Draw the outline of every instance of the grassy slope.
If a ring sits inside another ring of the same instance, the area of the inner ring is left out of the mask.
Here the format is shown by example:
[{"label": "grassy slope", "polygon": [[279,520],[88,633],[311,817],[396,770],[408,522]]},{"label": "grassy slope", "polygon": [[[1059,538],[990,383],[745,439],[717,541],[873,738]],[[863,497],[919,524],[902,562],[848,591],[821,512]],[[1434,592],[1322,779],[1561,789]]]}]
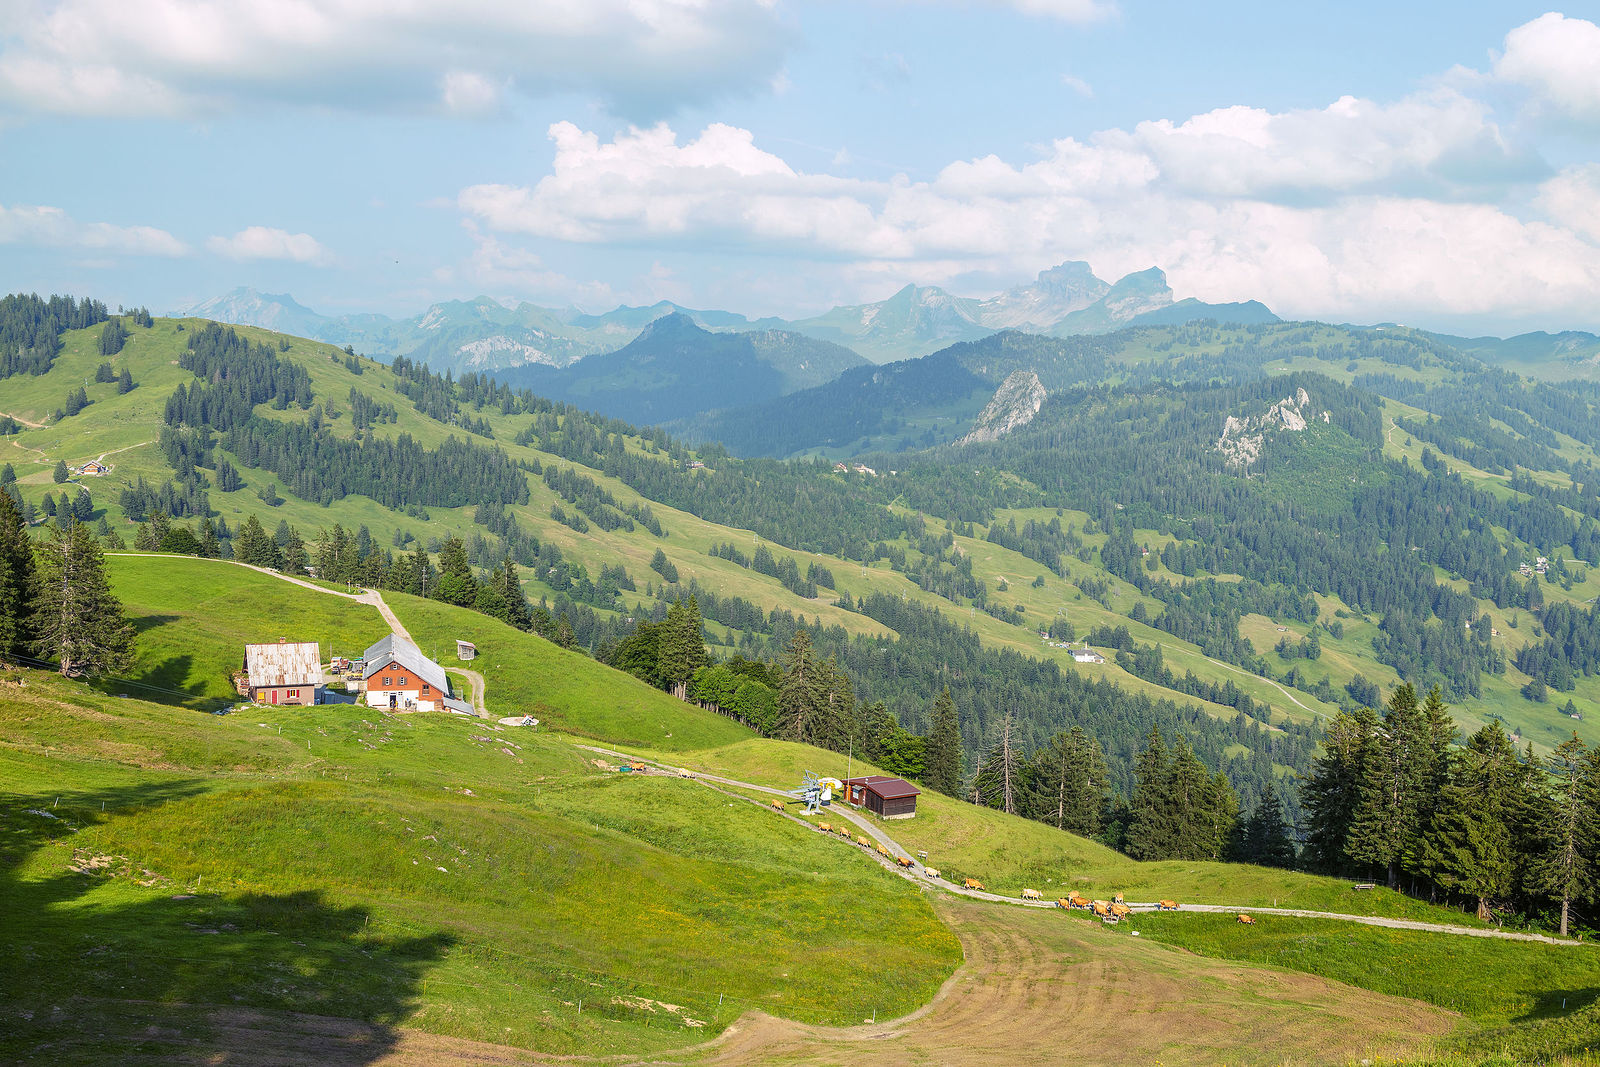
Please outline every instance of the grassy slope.
[{"label": "grassy slope", "polygon": [[[258,709],[225,718],[96,694],[46,675],[28,674],[29,688],[0,694],[0,876],[12,905],[0,919],[0,942],[35,965],[0,989],[0,1004],[41,1004],[72,994],[85,998],[70,1031],[117,1034],[121,998],[306,1010],[560,1052],[664,1049],[697,1039],[753,1005],[803,1021],[853,1022],[869,1004],[887,1016],[925,999],[959,954],[916,890],[834,843],[687,780],[597,774],[565,737],[437,716],[379,717],[362,708]],[[540,640],[434,603],[395,597],[395,610],[424,644],[472,628],[493,699],[540,700],[551,721],[615,745],[652,744],[668,760],[785,786],[803,769],[843,773],[839,755],[750,737],[742,729]],[[950,874],[979,876],[1000,893],[1071,885],[1095,891],[1439,916],[1441,912],[1382,891],[1358,895],[1327,879],[1225,864],[1138,864],[1083,839],[941,797],[924,796],[917,819],[888,823],[889,832]],[[1203,915],[1151,932],[1208,953],[1320,973],[1384,992],[1453,958],[1462,942],[1433,937],[1407,942],[1411,970],[1385,963],[1388,944],[1313,922],[1265,955]],[[254,603],[278,617],[310,617],[329,604],[363,630],[370,609],[246,572],[229,599],[196,592],[214,564],[121,556],[111,562],[118,586],[157,600],[169,635],[239,626]],[[1461,959],[1514,971],[1518,998],[1539,1003],[1590,981],[1586,974],[1515,953]],[[39,1012],[32,1022],[8,1015],[7,1053],[65,1037],[66,1028]],[[1352,945],[1336,964],[1296,946],[1309,938]],[[109,856],[111,874],[75,874],[71,862]],[[630,1006],[629,996],[683,1005],[681,1014]],[[836,974],[870,957],[872,973],[842,984]],[[194,661],[225,672],[232,657],[212,650]],[[1442,1003],[1438,975],[1412,993]],[[1486,1025],[1528,1014],[1473,1012]],[[124,1046],[83,1044],[86,1060]]]},{"label": "grassy slope", "polygon": [[[257,709],[224,718],[102,694],[32,673],[0,700],[0,811],[7,901],[0,941],[37,965],[0,984],[0,1001],[38,1005],[68,995],[298,1008],[561,1052],[656,1049],[703,1037],[751,1006],[809,1021],[846,1022],[872,1010],[900,1013],[925,1000],[960,955],[916,889],[847,853],[818,849],[808,831],[686,780],[597,774],[563,735],[502,730],[476,720],[380,716],[363,708]],[[633,742],[638,723],[668,715],[679,737],[704,743],[748,735],[741,729],[524,634],[520,651],[484,634],[482,665],[514,673],[529,669],[552,716],[613,742]],[[266,578],[286,600],[246,579],[224,600],[192,591],[204,582],[158,580],[168,561],[117,558],[118,584],[159,600],[169,634],[231,628],[250,605],[298,619],[333,604],[360,630],[370,610]],[[676,1003],[707,1027],[694,1029],[611,999],[639,996]],[[478,616],[445,608],[406,615],[419,631],[477,625]],[[201,646],[191,668],[203,684],[233,660]],[[869,978],[841,985],[835,975],[867,957],[883,965]],[[53,1035],[44,1020],[15,1034],[12,1052]],[[104,856],[112,875],[71,872],[72,857]],[[884,921],[863,929],[854,916],[867,900]]]},{"label": "grassy slope", "polygon": [[[1343,880],[1236,864],[1173,861],[1142,864],[1097,843],[1048,826],[925,791],[913,819],[883,822],[885,831],[907,848],[928,853],[927,862],[948,878],[978,877],[990,891],[1016,897],[1024,887],[1059,896],[1074,888],[1093,896],[1108,897],[1121,890],[1133,901],[1172,898],[1207,903],[1289,907],[1467,923],[1473,921],[1453,910],[1433,907],[1387,890],[1356,892]],[[875,767],[839,754],[787,742],[753,740],[722,748],[657,754],[668,762],[761,785],[794,789],[804,770],[840,777],[878,772]]]}]

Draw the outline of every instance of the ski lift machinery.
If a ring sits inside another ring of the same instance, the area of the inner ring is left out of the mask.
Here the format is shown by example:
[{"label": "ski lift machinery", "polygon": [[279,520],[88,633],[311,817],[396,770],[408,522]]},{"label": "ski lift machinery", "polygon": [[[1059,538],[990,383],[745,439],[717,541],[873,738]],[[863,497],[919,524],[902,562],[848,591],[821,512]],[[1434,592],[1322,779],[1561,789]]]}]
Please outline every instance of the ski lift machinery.
[{"label": "ski lift machinery", "polygon": [[802,784],[800,788],[790,792],[790,796],[805,802],[804,814],[815,814],[820,812],[822,807],[831,803],[833,790],[832,779],[821,779],[815,772],[807,770],[803,774]]}]

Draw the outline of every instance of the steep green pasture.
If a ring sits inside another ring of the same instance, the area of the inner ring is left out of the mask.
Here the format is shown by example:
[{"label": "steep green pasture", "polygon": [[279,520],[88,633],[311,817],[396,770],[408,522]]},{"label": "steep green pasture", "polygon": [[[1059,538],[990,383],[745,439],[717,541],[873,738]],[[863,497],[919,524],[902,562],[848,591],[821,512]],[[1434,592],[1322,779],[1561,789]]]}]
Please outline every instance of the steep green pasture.
[{"label": "steep green pasture", "polygon": [[[97,1062],[138,1037],[124,1017],[128,1000],[145,1001],[143,1027],[198,1004],[310,1012],[561,1053],[647,1052],[700,1041],[752,1007],[807,1021],[845,1023],[876,1011],[899,1015],[926,1000],[961,955],[916,888],[849,853],[818,848],[814,834],[687,779],[599,774],[565,738],[443,716],[382,716],[354,706],[257,710],[225,717],[103,695],[30,671],[26,688],[0,692],[0,953],[30,965],[0,973],[0,1057]],[[76,1006],[70,1021],[48,1010],[70,999]],[[837,982],[839,972],[871,970],[861,981]]]},{"label": "steep green pasture", "polygon": [[389,631],[375,608],[338,597],[301,588],[281,579],[222,561],[140,555],[108,556],[108,571],[113,588],[138,632],[136,662],[126,679],[107,680],[106,688],[153,701],[205,708],[237,699],[229,674],[241,667],[244,645],[278,640],[319,642],[325,662],[333,653],[355,657]]},{"label": "steep green pasture", "polygon": [[474,641],[479,655],[469,666],[483,674],[487,683],[487,710],[495,717],[530,714],[557,730],[608,743],[638,745],[668,751],[717,746],[753,738],[752,732],[728,718],[679,701],[626,674],[604,666],[578,652],[566,650],[486,616],[404,594],[385,594],[385,598],[426,654],[440,653],[440,662],[449,662],[457,637]]},{"label": "steep green pasture", "polygon": [[[1425,919],[1429,921],[1474,925],[1474,919],[1450,909],[1434,907],[1388,890],[1355,891],[1349,881],[1240,864],[1180,861],[1138,862],[1095,842],[1046,825],[924,791],[915,818],[883,821],[885,832],[909,850],[927,852],[927,863],[949,879],[977,878],[990,892],[1019,897],[1023,888],[1036,888],[1048,898],[1076,889],[1094,898],[1122,892],[1131,900],[1147,901],[1170,898],[1208,904],[1271,906]],[[694,769],[781,789],[797,788],[804,770],[840,777],[882,772],[863,762],[805,745],[755,739],[721,749],[660,754],[661,759]]]}]

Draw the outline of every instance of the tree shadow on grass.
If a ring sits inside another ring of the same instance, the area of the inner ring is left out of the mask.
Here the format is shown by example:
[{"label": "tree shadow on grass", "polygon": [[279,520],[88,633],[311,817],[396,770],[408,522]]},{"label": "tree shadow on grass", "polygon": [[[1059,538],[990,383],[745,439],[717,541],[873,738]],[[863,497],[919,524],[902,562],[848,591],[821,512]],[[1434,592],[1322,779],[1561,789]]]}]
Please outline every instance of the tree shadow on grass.
[{"label": "tree shadow on grass", "polygon": [[447,934],[398,935],[371,928],[366,908],[334,906],[318,892],[226,894],[171,883],[123,857],[100,855],[76,833],[128,807],[163,803],[204,792],[202,783],[178,783],[47,796],[0,795],[0,961],[0,1062],[153,1062],[366,1064],[394,1051],[400,1036],[397,1026],[415,1007],[424,975],[454,942]]}]

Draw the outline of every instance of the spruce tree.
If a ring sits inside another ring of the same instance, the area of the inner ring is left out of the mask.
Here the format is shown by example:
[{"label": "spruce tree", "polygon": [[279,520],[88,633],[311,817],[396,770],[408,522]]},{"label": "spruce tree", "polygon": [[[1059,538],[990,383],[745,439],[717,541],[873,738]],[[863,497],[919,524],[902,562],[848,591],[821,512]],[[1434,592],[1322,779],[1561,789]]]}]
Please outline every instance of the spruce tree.
[{"label": "spruce tree", "polygon": [[1009,713],[1003,720],[999,734],[990,750],[980,762],[975,779],[974,796],[977,803],[1016,815],[1018,802],[1024,791],[1023,761],[1019,745],[1013,738],[1013,718]]},{"label": "spruce tree", "polygon": [[277,545],[264,529],[255,515],[250,515],[241,526],[234,540],[235,558],[240,562],[253,566],[276,570],[281,569],[282,561]]},{"label": "spruce tree", "polygon": [[1414,849],[1420,828],[1420,813],[1433,768],[1433,758],[1413,687],[1406,682],[1392,692],[1381,728],[1376,762],[1362,782],[1346,848],[1352,859],[1384,869],[1389,888],[1398,888],[1402,860]]},{"label": "spruce tree", "polygon": [[930,731],[925,748],[924,785],[951,796],[959,795],[961,787],[961,739],[958,715],[948,687],[944,687],[934,704]]},{"label": "spruce tree", "polygon": [[213,559],[220,558],[221,552],[215,525],[209,517],[205,517],[201,524],[199,539],[200,553],[203,557]]},{"label": "spruce tree", "polygon": [[65,483],[69,477],[69,470],[63,459],[58,461],[52,472],[52,479],[57,484]]},{"label": "spruce tree", "polygon": [[1296,852],[1283,816],[1281,801],[1273,784],[1268,781],[1254,810],[1245,825],[1242,837],[1242,858],[1247,862],[1269,867],[1290,868],[1295,867]]},{"label": "spruce tree", "polygon": [[1056,733],[1047,744],[1035,753],[1029,777],[1033,788],[1029,814],[1058,828],[1091,837],[1098,834],[1102,826],[1109,787],[1109,776],[1103,752],[1098,742],[1077,725],[1070,730]]},{"label": "spruce tree", "polygon": [[686,601],[681,598],[674,601],[669,610],[659,638],[657,674],[678,699],[686,701],[688,683],[693,678],[694,672],[707,663],[702,623],[696,598],[692,597]]},{"label": "spruce tree", "polygon": [[505,621],[516,628],[526,631],[531,627],[531,616],[527,599],[513,561],[508,557],[504,561],[492,580],[498,588],[501,600],[505,605]]},{"label": "spruce tree", "polygon": [[820,668],[814,654],[809,633],[802,627],[795,631],[785,654],[782,684],[779,691],[779,737],[786,740],[807,742],[811,740],[814,718],[824,701]]},{"label": "spruce tree", "polygon": [[132,391],[135,383],[132,378],[130,370],[124,366],[119,376],[117,384],[119,395],[124,395]]},{"label": "spruce tree", "polygon": [[34,566],[31,544],[26,532],[21,510],[10,493],[0,492],[0,661],[9,661],[28,653],[30,604]]},{"label": "spruce tree", "polygon": [[434,597],[445,602],[462,606],[471,606],[477,598],[478,584],[472,573],[463,542],[458,538],[452,537],[444,543],[439,552],[440,575]]},{"label": "spruce tree", "polygon": [[298,576],[306,574],[309,564],[309,555],[303,540],[296,529],[291,527],[286,541],[282,547],[282,571],[286,574]]},{"label": "spruce tree", "polygon": [[13,465],[8,462],[0,467],[0,485],[7,485],[16,482],[16,474]]},{"label": "spruce tree", "polygon": [[1137,859],[1160,859],[1172,855],[1177,836],[1170,810],[1167,793],[1171,762],[1166,744],[1157,727],[1152,726],[1144,748],[1135,758],[1135,786],[1131,801],[1126,841],[1128,854]]},{"label": "spruce tree", "polygon": [[1330,872],[1341,870],[1349,863],[1348,840],[1363,783],[1373,774],[1377,756],[1379,723],[1376,714],[1370,707],[1362,707],[1353,713],[1339,712],[1330,723],[1324,738],[1323,751],[1314,762],[1311,774],[1302,789],[1302,802],[1307,818],[1307,860],[1313,868]]},{"label": "spruce tree", "polygon": [[123,607],[111,591],[104,573],[103,555],[87,526],[78,524],[69,531],[53,526],[50,537],[38,546],[34,578],[32,646],[37,656],[58,661],[62,675],[72,676],[102,674],[124,669],[131,661],[134,631],[124,618]]},{"label": "spruce tree", "polygon": [[1545,850],[1534,860],[1533,883],[1536,889],[1547,893],[1560,902],[1560,936],[1567,936],[1571,903],[1585,894],[1591,885],[1590,847],[1593,843],[1600,814],[1593,806],[1598,785],[1593,778],[1595,765],[1585,743],[1574,733],[1570,739],[1557,747],[1546,760],[1552,797]]}]

